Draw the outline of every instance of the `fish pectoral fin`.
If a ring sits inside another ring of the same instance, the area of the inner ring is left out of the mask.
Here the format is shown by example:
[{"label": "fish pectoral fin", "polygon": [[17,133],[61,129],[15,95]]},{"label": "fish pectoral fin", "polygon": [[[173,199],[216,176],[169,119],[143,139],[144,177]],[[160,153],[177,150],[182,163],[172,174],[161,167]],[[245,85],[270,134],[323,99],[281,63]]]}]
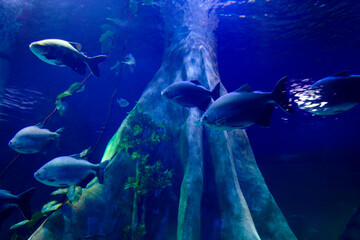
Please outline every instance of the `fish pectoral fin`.
[{"label": "fish pectoral fin", "polygon": [[259,114],[257,118],[255,123],[261,126],[265,127],[269,127],[270,125],[271,118],[274,107],[274,105],[273,103],[269,103],[265,105],[265,106]]}]

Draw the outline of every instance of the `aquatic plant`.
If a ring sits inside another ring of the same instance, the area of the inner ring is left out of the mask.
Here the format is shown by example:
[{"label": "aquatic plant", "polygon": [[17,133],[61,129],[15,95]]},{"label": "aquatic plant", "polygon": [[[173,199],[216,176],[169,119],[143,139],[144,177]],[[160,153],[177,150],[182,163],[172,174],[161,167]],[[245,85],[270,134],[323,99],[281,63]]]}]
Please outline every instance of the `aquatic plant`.
[{"label": "aquatic plant", "polygon": [[12,235],[11,240],[17,240],[28,239],[29,236],[35,231],[37,227],[43,219],[44,220],[47,216],[48,218],[48,213],[44,213],[41,211],[37,211],[39,212],[34,213],[31,218],[30,220],[24,220],[18,223],[17,223],[10,227],[10,230],[15,230],[25,225],[27,230],[25,234],[21,234],[16,232]]},{"label": "aquatic plant", "polygon": [[148,160],[146,156],[145,158],[139,159],[140,163],[138,167],[138,171],[137,176],[139,177],[129,177],[127,182],[124,188],[133,190],[135,193],[141,196],[153,191],[171,186],[171,181],[173,174],[173,170],[167,170],[163,171],[163,167],[161,161],[157,161],[154,165],[148,165]]},{"label": "aquatic plant", "polygon": [[85,86],[80,82],[75,82],[65,91],[57,96],[55,104],[56,106],[56,108],[61,116],[63,116],[64,115],[67,108],[67,103],[62,101],[64,100],[63,99],[73,95],[74,93],[78,93],[84,91]]},{"label": "aquatic plant", "polygon": [[147,114],[145,114],[143,108],[138,104],[129,114],[127,124],[128,128],[125,131],[116,147],[117,147],[117,151],[125,151],[134,157],[132,159],[138,159],[145,158],[146,155],[157,147],[160,142],[169,139],[165,132],[164,123],[159,124],[155,123],[151,117]]},{"label": "aquatic plant", "polygon": [[142,238],[146,233],[145,226],[144,224],[140,224],[137,228],[134,235],[132,237],[132,226],[130,225],[126,225],[123,230],[123,233],[122,240],[138,240],[142,239]]},{"label": "aquatic plant", "polygon": [[11,240],[15,240],[26,239],[33,233],[40,224],[44,220],[49,216],[63,204],[56,201],[50,201],[43,206],[41,210],[33,214],[30,220],[27,219],[15,224],[10,227],[10,230],[15,230],[21,227],[26,226],[26,230],[24,234],[21,234],[16,232],[12,235]]},{"label": "aquatic plant", "polygon": [[55,211],[61,207],[64,203],[68,202],[69,204],[73,204],[80,200],[82,193],[82,188],[79,186],[72,186],[68,188],[60,188],[51,193],[51,195],[59,195],[66,194],[67,199],[63,202],[60,202],[53,200],[43,205],[41,210],[33,214],[30,220],[24,220],[11,226],[9,230],[14,230],[19,228],[26,225],[26,231],[25,235],[21,234],[15,232],[12,236],[11,240],[26,239],[35,231],[37,226],[44,220],[48,217]]},{"label": "aquatic plant", "polygon": [[[171,181],[173,174],[173,170],[163,170],[163,166],[160,160],[151,165],[149,162],[151,152],[157,148],[161,141],[168,139],[163,124],[156,124],[149,115],[144,113],[140,104],[138,104],[129,114],[128,120],[127,122],[128,130],[121,139],[118,145],[118,151],[124,151],[128,153],[133,160],[137,161],[136,166],[136,177],[128,177],[128,181],[124,186],[124,190],[128,189],[134,191],[132,222],[132,224],[124,229],[124,239],[141,239],[146,233],[145,222],[146,202],[146,198],[149,193],[154,191],[163,189],[171,185]],[[131,237],[125,233],[131,231]],[[140,214],[141,218],[139,219]]]}]

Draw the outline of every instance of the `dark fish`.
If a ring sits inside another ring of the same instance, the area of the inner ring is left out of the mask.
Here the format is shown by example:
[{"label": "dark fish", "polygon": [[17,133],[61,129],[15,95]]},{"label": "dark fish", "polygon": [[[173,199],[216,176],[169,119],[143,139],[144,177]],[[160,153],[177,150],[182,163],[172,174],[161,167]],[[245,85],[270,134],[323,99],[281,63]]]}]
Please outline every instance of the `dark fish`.
[{"label": "dark fish", "polygon": [[263,126],[269,126],[275,101],[284,111],[290,113],[294,112],[287,96],[285,87],[287,79],[287,77],[283,77],[277,84],[272,92],[266,92],[252,91],[248,85],[244,85],[234,92],[229,93],[222,96],[213,103],[202,116],[201,122],[206,124],[208,126],[219,129],[224,130],[236,128],[245,128],[253,124],[257,124]]},{"label": "dark fish", "polygon": [[29,45],[30,49],[37,57],[43,61],[52,65],[64,67],[68,67],[80,74],[83,75],[86,73],[86,64],[94,76],[99,77],[100,73],[98,66],[98,64],[102,62],[106,59],[106,55],[101,55],[93,57],[87,57],[84,53],[80,52],[82,48],[81,44],[77,43],[70,42],[58,39],[47,39],[43,40],[34,42]]},{"label": "dark fish", "polygon": [[299,107],[300,108],[314,114],[319,115],[332,115],[344,112],[351,109],[357,105],[360,101],[360,75],[350,75],[347,71],[343,71],[328,77],[319,80],[312,85],[309,90],[306,91],[297,95],[298,99],[295,100]]},{"label": "dark fish", "polygon": [[219,96],[220,87],[220,83],[217,84],[212,91],[210,91],[204,87],[196,80],[191,80],[193,81],[188,81],[176,82],[170,85],[161,92],[162,95],[171,101],[183,106],[188,107],[196,107],[201,110],[205,111],[209,105],[211,101],[211,99],[216,100]]},{"label": "dark fish", "polygon": [[36,188],[30,188],[30,189],[16,196],[5,190],[1,189],[0,190],[0,223],[8,217],[9,217],[15,208],[18,208],[26,219],[31,219],[31,216],[30,199],[35,189]]},{"label": "dark fish", "polygon": [[24,154],[28,154],[37,153],[43,150],[48,143],[53,140],[58,144],[59,142],[60,134],[65,128],[61,128],[54,132],[52,132],[47,129],[43,129],[41,123],[33,126],[26,127],[17,132],[13,138],[8,143],[9,147],[16,151],[16,152]]},{"label": "dark fish", "polygon": [[104,171],[109,161],[109,159],[99,164],[93,164],[87,161],[80,158],[78,154],[77,155],[67,156],[58,157],[50,161],[44,165],[38,170],[34,174],[35,179],[44,184],[49,186],[58,187],[69,187],[74,185],[78,185],[82,183],[90,177],[97,176],[100,184],[102,184],[104,179]]}]

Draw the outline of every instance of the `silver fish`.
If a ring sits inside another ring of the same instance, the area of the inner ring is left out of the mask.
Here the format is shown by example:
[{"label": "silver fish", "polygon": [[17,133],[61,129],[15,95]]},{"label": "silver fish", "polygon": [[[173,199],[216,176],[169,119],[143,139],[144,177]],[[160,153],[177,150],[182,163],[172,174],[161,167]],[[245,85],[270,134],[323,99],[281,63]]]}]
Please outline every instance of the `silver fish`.
[{"label": "silver fish", "polygon": [[100,73],[98,66],[98,64],[104,61],[108,57],[104,55],[100,55],[93,57],[87,57],[84,53],[80,52],[82,48],[81,44],[58,39],[44,39],[44,40],[33,42],[29,45],[30,50],[41,60],[52,65],[63,67],[68,67],[80,74],[83,75],[86,73],[86,64],[94,76],[99,77]]},{"label": "silver fish", "polygon": [[26,127],[17,132],[13,138],[8,143],[9,147],[19,153],[25,154],[40,153],[43,149],[49,142],[54,140],[57,144],[59,143],[60,133],[65,129],[60,127],[56,132],[52,132],[47,129],[42,129],[42,124],[38,124],[38,125]]},{"label": "silver fish", "polygon": [[220,82],[211,91],[202,86],[199,81],[193,80],[189,81],[176,82],[170,85],[161,92],[161,95],[171,101],[183,106],[188,107],[196,107],[201,110],[205,111],[209,105],[211,101],[211,99],[216,100],[219,96],[220,86]]},{"label": "silver fish", "polygon": [[120,98],[117,99],[117,102],[120,107],[126,107],[130,104],[129,103],[126,99],[120,97]]},{"label": "silver fish", "polygon": [[40,182],[46,185],[56,187],[69,187],[74,185],[78,185],[82,183],[90,177],[94,175],[98,177],[98,181],[102,184],[104,180],[104,173],[105,169],[109,162],[109,160],[103,162],[99,164],[93,164],[85,160],[79,158],[79,154],[75,155],[69,156],[64,156],[58,157],[50,161],[44,165],[38,170],[34,174],[35,179]]},{"label": "silver fish", "polygon": [[13,211],[16,208],[20,209],[21,212],[25,218],[30,219],[31,219],[31,216],[30,199],[34,192],[35,188],[30,188],[30,189],[18,195],[14,195],[7,191],[2,189],[0,189],[0,223],[9,216]]},{"label": "silver fish", "polygon": [[295,101],[300,108],[313,114],[320,115],[332,115],[341,113],[347,111],[351,109],[360,103],[360,75],[350,75],[347,71],[343,71],[338,73],[319,80],[312,85],[309,89],[296,95],[297,99]]},{"label": "silver fish", "polygon": [[248,85],[243,86],[234,92],[229,93],[222,96],[213,103],[206,111],[201,118],[201,122],[211,127],[222,130],[229,130],[235,128],[245,128],[255,123],[262,126],[269,126],[274,103],[277,103],[285,111],[289,113],[294,112],[285,91],[285,85],[288,78],[284,77],[277,84],[272,92],[266,92],[252,91]]},{"label": "silver fish", "polygon": [[136,65],[136,61],[132,54],[131,53],[129,54],[125,57],[124,61],[121,62],[126,65],[127,65],[131,73],[132,72],[135,70]]}]

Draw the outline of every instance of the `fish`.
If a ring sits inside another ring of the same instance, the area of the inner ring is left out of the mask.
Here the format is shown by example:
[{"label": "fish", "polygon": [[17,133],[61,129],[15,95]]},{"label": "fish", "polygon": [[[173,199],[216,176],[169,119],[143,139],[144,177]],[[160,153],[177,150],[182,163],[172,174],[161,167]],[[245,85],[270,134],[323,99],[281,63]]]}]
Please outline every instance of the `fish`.
[{"label": "fish", "polygon": [[211,99],[216,100],[220,95],[220,82],[211,91],[202,86],[199,81],[195,80],[187,81],[176,82],[170,85],[161,91],[161,95],[172,102],[189,108],[196,107],[203,111],[205,111],[209,105],[211,101]]},{"label": "fish", "polygon": [[33,126],[29,126],[22,129],[16,133],[14,137],[10,140],[8,144],[10,148],[11,148],[17,152],[23,154],[30,154],[37,153],[41,152],[50,141],[55,141],[58,146],[60,139],[60,133],[65,129],[61,128],[54,132],[52,132],[47,129],[43,129],[43,124],[39,123],[39,124]]},{"label": "fish", "polygon": [[9,191],[2,189],[0,189],[0,224],[8,217],[9,217],[14,210],[14,209],[18,208],[22,214],[27,220],[31,219],[31,214],[30,199],[32,196],[34,192],[35,188],[31,188],[26,191],[18,195],[14,195],[9,192]]},{"label": "fish", "polygon": [[287,77],[280,79],[272,92],[267,92],[253,91],[249,85],[245,84],[236,91],[223,95],[214,102],[209,107],[203,114],[200,120],[201,124],[205,124],[206,126],[221,130],[230,130],[236,128],[242,129],[252,125],[257,124],[266,127],[270,126],[271,117],[275,102],[279,105],[281,109],[288,113],[293,113],[292,105],[286,93],[286,88]]},{"label": "fish", "polygon": [[131,73],[132,72],[135,70],[136,65],[136,61],[132,54],[131,53],[129,54],[125,57],[124,61],[120,62],[128,66]]},{"label": "fish", "polygon": [[81,186],[79,185],[87,184],[90,177],[97,176],[100,184],[103,184],[104,178],[104,172],[109,162],[109,160],[104,161],[99,164],[93,164],[87,161],[80,158],[79,154],[68,156],[61,156],[53,159],[44,165],[33,174],[36,180],[46,185],[54,187],[69,187],[75,185]]},{"label": "fish", "polygon": [[100,55],[93,57],[87,57],[84,53],[80,52],[82,50],[82,46],[80,43],[70,42],[64,40],[58,39],[46,39],[38,41],[32,42],[29,46],[30,50],[41,60],[49,64],[62,67],[68,67],[80,74],[83,75],[86,73],[86,65],[88,66],[91,72],[94,76],[98,77],[100,76],[99,63],[103,62],[107,57],[106,55]]},{"label": "fish", "polygon": [[126,107],[130,104],[129,103],[126,99],[120,97],[120,98],[117,99],[117,102],[120,107]]},{"label": "fish", "polygon": [[317,81],[307,90],[298,94],[295,102],[298,104],[299,108],[316,115],[333,115],[341,113],[349,110],[353,108],[360,103],[360,75],[350,75],[348,71],[342,71],[332,75],[324,78]]}]

